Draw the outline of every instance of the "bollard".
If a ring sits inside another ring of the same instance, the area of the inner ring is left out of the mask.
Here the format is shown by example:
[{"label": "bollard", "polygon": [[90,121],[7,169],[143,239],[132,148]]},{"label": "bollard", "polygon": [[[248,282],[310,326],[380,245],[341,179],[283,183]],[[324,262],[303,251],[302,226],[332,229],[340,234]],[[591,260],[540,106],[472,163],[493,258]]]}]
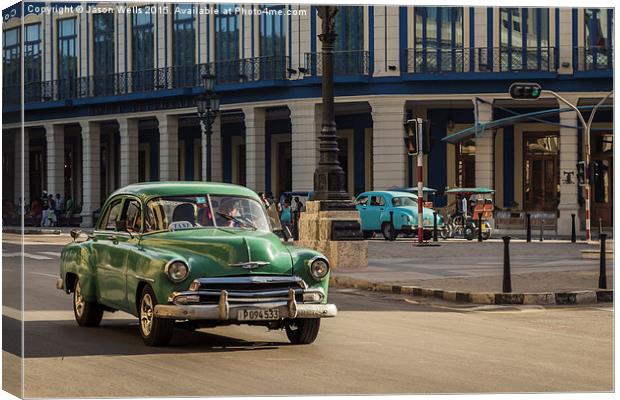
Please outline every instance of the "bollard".
[{"label": "bollard", "polygon": [[600,261],[599,284],[599,289],[607,289],[606,270],[606,245],[605,243],[607,234],[600,234]]},{"label": "bollard", "polygon": [[571,213],[572,224],[571,237],[571,241],[572,243],[576,243],[576,236],[575,217],[577,216],[573,213],[572,215]]},{"label": "bollard", "polygon": [[602,218],[599,218],[599,238],[601,237],[602,233]]},{"label": "bollard", "polygon": [[510,264],[509,247],[509,243],[512,237],[506,236],[503,237],[504,247],[504,258],[503,281],[503,286],[502,291],[505,293],[512,293],[511,280]]},{"label": "bollard", "polygon": [[531,214],[529,213],[526,214],[527,220],[527,225],[526,242],[531,242]]},{"label": "bollard", "polygon": [[434,211],[433,214],[433,219],[434,217],[433,224],[433,241],[436,242],[438,241],[437,222],[437,211]]},{"label": "bollard", "polygon": [[478,215],[478,242],[482,242],[482,212],[479,212]]},{"label": "bollard", "polygon": [[541,242],[543,241],[544,225],[544,218],[541,217],[540,228],[540,234],[539,241]]}]

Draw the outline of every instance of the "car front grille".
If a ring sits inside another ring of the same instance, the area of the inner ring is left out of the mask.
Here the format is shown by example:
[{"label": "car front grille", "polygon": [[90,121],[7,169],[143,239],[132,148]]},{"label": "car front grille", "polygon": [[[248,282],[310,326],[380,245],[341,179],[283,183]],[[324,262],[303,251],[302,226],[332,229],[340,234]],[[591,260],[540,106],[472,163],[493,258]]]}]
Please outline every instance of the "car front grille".
[{"label": "car front grille", "polygon": [[298,302],[303,300],[303,292],[306,287],[304,282],[300,277],[290,276],[246,276],[242,277],[200,278],[195,281],[199,283],[198,290],[196,291],[199,296],[201,304],[214,304],[219,301],[222,291],[226,290],[229,303],[251,303],[282,301],[287,301],[291,288],[295,293],[295,298]]}]

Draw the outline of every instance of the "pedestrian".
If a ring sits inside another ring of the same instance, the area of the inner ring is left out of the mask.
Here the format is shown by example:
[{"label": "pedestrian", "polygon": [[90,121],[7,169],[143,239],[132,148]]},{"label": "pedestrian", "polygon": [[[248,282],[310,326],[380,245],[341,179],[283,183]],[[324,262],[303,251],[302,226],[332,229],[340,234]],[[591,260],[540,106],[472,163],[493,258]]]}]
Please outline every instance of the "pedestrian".
[{"label": "pedestrian", "polygon": [[289,229],[289,231],[292,231],[292,214],[290,200],[286,199],[283,204],[281,213],[280,214],[280,218],[281,224]]},{"label": "pedestrian", "polygon": [[41,197],[41,218],[40,225],[41,227],[48,226],[48,214],[50,209],[49,204],[49,200],[48,195],[46,190],[43,190]]},{"label": "pedestrian", "polygon": [[61,216],[64,212],[64,200],[58,192],[56,195],[54,209],[57,222],[58,220],[59,222]]},{"label": "pedestrian", "polygon": [[292,207],[293,213],[293,236],[295,240],[299,240],[299,222],[301,213],[305,207],[301,201],[298,196],[294,196]]},{"label": "pedestrian", "polygon": [[70,194],[66,196],[65,209],[65,210],[68,220],[71,218],[74,211],[74,203],[72,198]]},{"label": "pedestrian", "polygon": [[48,221],[46,225],[47,226],[56,226],[57,222],[56,207],[55,205],[56,203],[52,194],[49,194],[48,199],[48,215],[47,213]]}]

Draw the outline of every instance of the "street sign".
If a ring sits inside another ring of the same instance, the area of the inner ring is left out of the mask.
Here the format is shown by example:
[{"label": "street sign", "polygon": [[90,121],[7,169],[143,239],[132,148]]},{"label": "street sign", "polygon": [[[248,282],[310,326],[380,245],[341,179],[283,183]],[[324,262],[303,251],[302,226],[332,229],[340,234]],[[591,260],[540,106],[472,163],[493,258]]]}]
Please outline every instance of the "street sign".
[{"label": "street sign", "polygon": [[513,83],[509,89],[509,93],[512,98],[516,100],[534,100],[538,99],[542,91],[542,89],[540,85],[536,83],[524,83]]}]

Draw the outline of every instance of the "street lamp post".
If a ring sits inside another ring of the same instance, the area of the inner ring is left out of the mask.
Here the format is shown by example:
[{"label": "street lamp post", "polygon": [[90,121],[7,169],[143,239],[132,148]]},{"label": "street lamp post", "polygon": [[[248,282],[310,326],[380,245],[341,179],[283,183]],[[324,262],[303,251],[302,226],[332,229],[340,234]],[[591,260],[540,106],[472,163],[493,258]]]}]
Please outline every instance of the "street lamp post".
[{"label": "street lamp post", "polygon": [[219,96],[214,92],[215,76],[210,74],[203,74],[204,87],[205,91],[198,96],[195,100],[198,116],[201,122],[202,133],[206,135],[206,177],[206,181],[211,181],[212,177],[211,170],[211,150],[212,126],[219,113],[220,103]]},{"label": "street lamp post", "polygon": [[314,191],[312,195],[312,200],[336,200],[345,201],[350,199],[345,189],[345,174],[338,160],[338,145],[336,133],[334,102],[334,46],[337,34],[335,32],[335,16],[338,11],[337,6],[318,6],[318,14],[322,21],[322,33],[318,36],[322,43],[322,126],[319,138],[319,162],[314,174]]}]

